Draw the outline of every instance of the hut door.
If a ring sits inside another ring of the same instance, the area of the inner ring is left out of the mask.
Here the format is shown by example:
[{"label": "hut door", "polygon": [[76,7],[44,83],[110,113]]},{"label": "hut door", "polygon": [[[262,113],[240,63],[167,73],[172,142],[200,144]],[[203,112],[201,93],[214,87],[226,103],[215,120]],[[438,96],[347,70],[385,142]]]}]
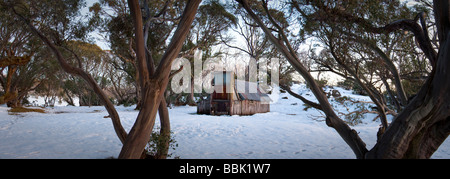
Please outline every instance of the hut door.
[{"label": "hut door", "polygon": [[[229,100],[229,94],[233,92],[230,91],[231,87],[231,77],[232,77],[230,73],[222,72],[218,72],[220,73],[216,73],[214,78],[215,90],[213,93],[213,100]],[[221,90],[219,92],[215,91],[217,90]]]},{"label": "hut door", "polygon": [[218,102],[218,107],[217,112],[227,112],[227,106],[225,101],[220,101],[222,102]]}]

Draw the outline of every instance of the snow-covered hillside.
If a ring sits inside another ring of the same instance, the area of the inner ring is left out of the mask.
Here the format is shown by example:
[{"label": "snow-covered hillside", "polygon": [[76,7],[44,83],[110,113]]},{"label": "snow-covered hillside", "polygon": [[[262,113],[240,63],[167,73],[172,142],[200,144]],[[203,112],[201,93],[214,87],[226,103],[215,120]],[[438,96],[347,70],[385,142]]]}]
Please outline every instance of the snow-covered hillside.
[{"label": "snow-covered hillside", "polygon": [[[196,114],[196,107],[182,106],[169,109],[172,131],[178,145],[177,149],[169,152],[183,159],[198,158],[242,158],[246,159],[273,158],[291,159],[300,158],[355,158],[352,151],[332,128],[327,127],[321,113],[313,109],[304,110],[303,103],[285,92],[275,96],[279,99],[271,107],[271,112],[249,116],[212,116]],[[121,144],[115,133],[110,118],[102,118],[108,114],[103,107],[75,107],[59,106],[45,109],[47,113],[9,113],[7,107],[0,105],[0,158],[100,158],[117,157],[121,148]],[[373,121],[375,114],[366,114],[362,123],[352,126],[366,143],[368,148],[372,148],[376,140],[376,133],[380,124],[379,120]],[[132,107],[118,106],[117,109],[121,118],[123,126],[129,131],[138,113]],[[431,158],[450,158],[450,140],[446,140]],[[292,89],[307,98],[313,100],[313,96],[304,85],[294,85]],[[343,112],[352,111],[355,107],[350,103],[345,106],[340,105],[334,100],[330,100],[337,111]],[[369,101],[369,97],[354,95],[349,91],[339,88],[335,88],[344,96],[348,96],[353,99]],[[155,127],[159,126],[158,119]]]}]

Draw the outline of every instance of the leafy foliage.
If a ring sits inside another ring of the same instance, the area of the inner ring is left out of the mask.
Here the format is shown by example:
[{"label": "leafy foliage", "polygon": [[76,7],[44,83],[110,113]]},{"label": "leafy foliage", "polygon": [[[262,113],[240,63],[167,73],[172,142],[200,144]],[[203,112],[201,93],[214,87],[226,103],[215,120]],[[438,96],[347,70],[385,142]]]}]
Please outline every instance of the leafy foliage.
[{"label": "leafy foliage", "polygon": [[[172,131],[170,132],[170,136],[169,138],[166,136],[160,134],[159,129],[161,128],[157,127],[156,130],[153,130],[151,137],[147,145],[145,150],[147,155],[154,158],[157,154],[159,150],[160,152],[168,141],[169,145],[169,151],[172,150],[172,151],[176,149],[178,146],[177,142],[174,138],[174,135]],[[172,157],[173,153],[168,153],[167,157]],[[178,158],[180,157],[176,157],[174,158]]]}]

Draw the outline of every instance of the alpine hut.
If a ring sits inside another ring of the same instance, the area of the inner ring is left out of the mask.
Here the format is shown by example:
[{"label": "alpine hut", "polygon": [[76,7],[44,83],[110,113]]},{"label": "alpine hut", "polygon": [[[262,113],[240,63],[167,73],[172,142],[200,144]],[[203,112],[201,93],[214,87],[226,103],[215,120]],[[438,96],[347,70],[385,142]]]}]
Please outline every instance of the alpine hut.
[{"label": "alpine hut", "polygon": [[256,113],[264,113],[270,111],[270,100],[269,96],[261,91],[258,87],[257,83],[240,80],[235,79],[234,72],[230,71],[220,71],[214,73],[214,77],[213,84],[215,90],[209,96],[198,103],[197,108],[197,114],[224,115],[252,115]]}]

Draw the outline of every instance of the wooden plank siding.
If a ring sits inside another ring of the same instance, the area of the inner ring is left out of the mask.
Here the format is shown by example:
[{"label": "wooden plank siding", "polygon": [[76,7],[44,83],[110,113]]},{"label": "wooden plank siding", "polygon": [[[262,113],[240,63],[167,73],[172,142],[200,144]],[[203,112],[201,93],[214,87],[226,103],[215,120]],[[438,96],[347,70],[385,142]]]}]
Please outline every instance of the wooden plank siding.
[{"label": "wooden plank siding", "polygon": [[[212,102],[208,100],[204,100],[204,101],[199,102],[197,106],[197,112],[198,114],[219,115],[225,114],[230,115],[252,115],[256,113],[262,113],[269,112],[270,110],[270,104],[261,103],[260,101],[243,100],[241,101],[235,100],[231,102],[231,104],[227,101],[216,101]],[[228,111],[223,111],[223,109],[219,109],[222,105],[226,105]],[[218,104],[222,102],[224,104]],[[228,105],[232,105],[230,106],[228,108]]]},{"label": "wooden plank siding", "polygon": [[[197,114],[222,115],[252,115],[256,113],[264,113],[270,111],[270,105],[267,100],[262,98],[268,98],[267,94],[262,93],[258,88],[257,83],[240,80],[234,80],[234,72],[230,71],[220,71],[214,73],[214,85],[215,91],[209,95],[207,99],[200,101],[197,105]],[[250,87],[257,88],[257,92],[250,92]],[[236,88],[239,87],[240,91]],[[216,92],[218,90],[221,92]]]},{"label": "wooden plank siding", "polygon": [[269,112],[270,110],[270,105],[268,104],[264,104],[259,101],[243,100],[241,101],[233,101],[230,112],[230,115],[252,115],[256,113],[262,113]]}]

